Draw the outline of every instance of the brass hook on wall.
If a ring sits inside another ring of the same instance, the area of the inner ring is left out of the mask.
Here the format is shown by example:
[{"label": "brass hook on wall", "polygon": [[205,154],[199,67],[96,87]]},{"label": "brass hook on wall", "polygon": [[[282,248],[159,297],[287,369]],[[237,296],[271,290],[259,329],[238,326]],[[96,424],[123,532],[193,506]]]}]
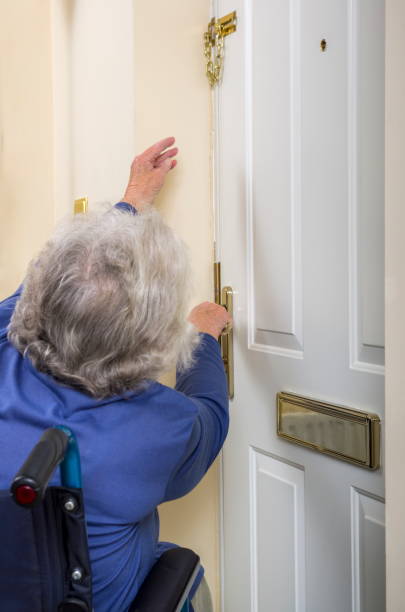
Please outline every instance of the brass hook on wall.
[{"label": "brass hook on wall", "polygon": [[83,214],[87,212],[88,208],[88,200],[87,196],[82,198],[76,199],[74,202],[74,214]]}]

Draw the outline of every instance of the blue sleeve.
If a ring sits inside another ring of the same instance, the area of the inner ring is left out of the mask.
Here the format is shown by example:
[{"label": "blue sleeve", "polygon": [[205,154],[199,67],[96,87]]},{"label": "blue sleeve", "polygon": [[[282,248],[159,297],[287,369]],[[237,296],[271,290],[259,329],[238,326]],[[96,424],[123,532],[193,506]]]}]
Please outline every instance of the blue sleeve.
[{"label": "blue sleeve", "polygon": [[218,454],[225,440],[228,431],[229,421],[229,410],[227,382],[219,344],[210,334],[203,334],[201,342],[196,352],[194,365],[187,371],[177,375],[176,390],[182,392],[193,402],[196,409],[196,418],[186,450],[182,459],[171,476],[166,492],[165,501],[180,497],[191,491],[202,478]]},{"label": "blue sleeve", "polygon": [[115,203],[115,208],[125,211],[130,212],[133,214],[137,214],[137,209],[128,203],[122,201],[116,204]]},{"label": "blue sleeve", "polygon": [[11,297],[9,297],[0,302],[0,340],[4,339],[7,335],[7,328],[9,324],[10,320],[15,308],[15,306],[21,294],[22,290],[22,284]]}]

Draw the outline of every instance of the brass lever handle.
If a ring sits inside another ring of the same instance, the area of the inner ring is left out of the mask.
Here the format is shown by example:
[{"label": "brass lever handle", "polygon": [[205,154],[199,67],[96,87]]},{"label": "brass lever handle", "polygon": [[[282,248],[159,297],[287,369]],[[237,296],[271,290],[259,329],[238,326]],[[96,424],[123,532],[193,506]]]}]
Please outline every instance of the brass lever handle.
[{"label": "brass lever handle", "polygon": [[[233,329],[232,324],[228,325],[227,326],[220,336],[221,353],[228,381],[228,395],[231,400],[234,396],[234,370],[233,347]],[[232,318],[233,316],[233,289],[229,286],[225,286],[221,292],[221,305],[225,307]]]},{"label": "brass lever handle", "polygon": [[[234,370],[233,347],[233,326],[228,324],[223,331],[219,338],[219,341],[221,349],[221,355],[223,360],[228,382],[228,395],[231,400],[234,396]],[[227,286],[221,289],[221,266],[220,262],[214,262],[214,298],[216,304],[224,306],[233,319],[233,291],[231,287]]]}]

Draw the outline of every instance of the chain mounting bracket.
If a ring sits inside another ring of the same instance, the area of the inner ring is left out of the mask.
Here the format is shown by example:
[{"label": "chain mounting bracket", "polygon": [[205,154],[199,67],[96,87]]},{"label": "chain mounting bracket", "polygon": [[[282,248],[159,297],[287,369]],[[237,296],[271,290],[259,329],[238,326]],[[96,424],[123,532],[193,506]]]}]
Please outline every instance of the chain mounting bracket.
[{"label": "chain mounting bracket", "polygon": [[222,77],[224,56],[224,38],[237,30],[237,13],[234,11],[219,19],[212,18],[208,25],[207,30],[204,34],[204,54],[207,61],[206,68],[206,75],[212,88],[219,83]]}]

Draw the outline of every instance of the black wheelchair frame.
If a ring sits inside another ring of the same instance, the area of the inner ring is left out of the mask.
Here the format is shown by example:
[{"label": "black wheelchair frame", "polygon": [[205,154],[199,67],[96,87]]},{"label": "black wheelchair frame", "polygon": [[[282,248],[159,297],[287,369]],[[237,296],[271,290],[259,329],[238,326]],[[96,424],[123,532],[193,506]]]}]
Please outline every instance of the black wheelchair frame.
[{"label": "black wheelchair frame", "polygon": [[[0,595],[1,609],[10,612],[92,612],[92,584],[82,487],[79,450],[73,432],[64,426],[57,426],[46,430],[14,478],[9,491],[0,491]],[[192,551],[185,548],[174,548],[164,553],[149,572],[128,612],[189,612],[189,594],[200,568],[200,558]],[[61,486],[48,487],[49,479],[60,464]]]}]

